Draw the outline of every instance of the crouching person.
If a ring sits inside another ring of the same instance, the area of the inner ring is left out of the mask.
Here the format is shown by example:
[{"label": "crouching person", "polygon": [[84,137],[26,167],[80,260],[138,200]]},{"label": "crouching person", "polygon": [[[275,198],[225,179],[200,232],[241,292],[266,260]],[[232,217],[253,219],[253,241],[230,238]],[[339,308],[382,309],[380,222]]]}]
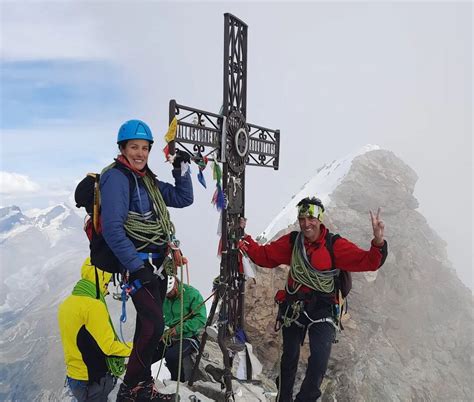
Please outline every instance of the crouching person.
[{"label": "crouching person", "polygon": [[65,299],[59,306],[58,317],[59,326],[67,372],[67,383],[75,398],[80,402],[106,402],[108,395],[115,386],[117,379],[125,370],[125,358],[130,355],[132,344],[119,341],[110,318],[104,296],[108,294],[107,287],[113,275],[92,266],[88,257],[82,266],[81,278],[74,287],[72,294]]},{"label": "crouching person", "polygon": [[179,363],[179,349],[181,313],[181,304],[183,304],[183,334],[182,353],[181,372],[179,377],[181,382],[188,381],[189,374],[183,369],[184,365],[183,361],[191,354],[199,349],[199,342],[198,338],[199,332],[205,325],[207,317],[206,307],[203,302],[203,298],[199,291],[193,287],[180,282],[175,276],[169,276],[166,298],[163,304],[163,310],[166,328],[168,327],[163,336],[157,349],[154,354],[153,363],[164,358],[167,366],[171,374],[171,378],[174,382],[178,380]]}]

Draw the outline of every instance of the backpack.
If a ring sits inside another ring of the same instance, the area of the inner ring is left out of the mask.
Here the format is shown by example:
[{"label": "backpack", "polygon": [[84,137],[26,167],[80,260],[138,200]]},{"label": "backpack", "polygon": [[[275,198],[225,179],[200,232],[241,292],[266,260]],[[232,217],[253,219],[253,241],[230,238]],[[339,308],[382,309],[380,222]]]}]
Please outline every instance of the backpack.
[{"label": "backpack", "polygon": [[[121,273],[122,269],[119,261],[107,244],[102,234],[101,221],[100,191],[99,187],[100,179],[100,174],[96,173],[88,173],[84,179],[80,181],[75,190],[75,200],[77,208],[85,208],[88,215],[84,225],[84,230],[89,240],[90,253],[91,263],[98,268],[109,273],[116,274]],[[131,189],[132,185],[130,178],[123,169],[119,169],[129,178]]]},{"label": "backpack", "polygon": [[[347,297],[349,293],[352,288],[352,274],[348,271],[340,270],[339,275],[335,279],[335,291],[336,295],[340,290],[343,300]],[[334,242],[341,237],[339,234],[334,234],[330,232],[327,232],[326,237],[326,243],[325,245],[330,255],[331,261],[331,270],[336,270],[335,261],[333,247]],[[293,249],[299,231],[292,231],[290,234],[290,243]]]}]

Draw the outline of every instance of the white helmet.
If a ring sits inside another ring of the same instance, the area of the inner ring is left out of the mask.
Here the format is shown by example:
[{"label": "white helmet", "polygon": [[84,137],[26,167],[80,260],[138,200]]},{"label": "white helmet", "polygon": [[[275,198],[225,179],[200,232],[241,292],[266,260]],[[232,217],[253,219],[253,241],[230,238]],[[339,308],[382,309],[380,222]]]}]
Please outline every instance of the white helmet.
[{"label": "white helmet", "polygon": [[175,285],[176,280],[174,275],[168,275],[167,278],[167,294],[171,292],[173,289]]}]

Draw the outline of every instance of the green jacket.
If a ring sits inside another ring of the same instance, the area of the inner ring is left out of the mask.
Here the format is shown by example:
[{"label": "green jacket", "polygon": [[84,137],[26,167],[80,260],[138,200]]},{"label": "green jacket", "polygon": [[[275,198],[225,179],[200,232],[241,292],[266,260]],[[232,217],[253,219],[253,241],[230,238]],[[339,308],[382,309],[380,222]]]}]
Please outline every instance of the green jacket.
[{"label": "green jacket", "polygon": [[184,311],[183,318],[193,311],[195,312],[192,315],[184,321],[183,338],[188,338],[197,335],[200,329],[202,329],[205,325],[207,318],[206,306],[203,303],[199,308],[198,306],[203,302],[203,298],[197,289],[189,285],[183,284],[179,287],[179,296],[172,299],[166,298],[163,304],[163,310],[166,326],[171,327],[169,328],[176,326],[176,330],[179,338],[180,330],[180,322],[181,302],[180,298],[182,285],[184,287],[183,294],[183,303]]}]

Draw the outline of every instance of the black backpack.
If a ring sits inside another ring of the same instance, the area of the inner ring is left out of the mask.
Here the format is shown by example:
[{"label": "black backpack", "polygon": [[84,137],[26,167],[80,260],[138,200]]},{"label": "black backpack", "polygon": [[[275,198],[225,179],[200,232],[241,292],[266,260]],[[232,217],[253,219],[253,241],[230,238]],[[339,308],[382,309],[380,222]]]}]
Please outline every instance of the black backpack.
[{"label": "black backpack", "polygon": [[[91,264],[104,271],[115,274],[121,273],[122,269],[119,261],[107,244],[102,234],[101,221],[100,213],[101,213],[99,184],[100,180],[100,174],[96,173],[88,173],[84,179],[77,185],[75,192],[75,200],[77,208],[85,208],[88,215],[85,222],[84,228],[90,243],[90,252]],[[129,175],[123,169],[119,169],[129,178],[130,184],[132,190],[132,184]]]},{"label": "black backpack", "polygon": [[[339,275],[335,279],[335,292],[340,291],[343,298],[345,299],[349,293],[352,288],[352,274],[348,271],[340,270]],[[339,234],[334,234],[330,232],[327,232],[326,237],[326,247],[329,252],[331,260],[331,270],[336,269],[335,262],[333,247],[334,242],[341,237]],[[290,234],[290,243],[293,249],[299,231],[292,231]]]}]

